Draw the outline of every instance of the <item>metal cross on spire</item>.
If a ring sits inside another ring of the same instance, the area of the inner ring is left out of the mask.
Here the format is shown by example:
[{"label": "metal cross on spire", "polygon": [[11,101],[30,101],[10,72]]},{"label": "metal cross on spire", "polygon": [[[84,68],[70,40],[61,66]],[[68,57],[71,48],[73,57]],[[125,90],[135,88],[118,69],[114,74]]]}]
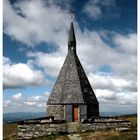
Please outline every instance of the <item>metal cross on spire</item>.
[{"label": "metal cross on spire", "polygon": [[70,13],[71,18],[71,22],[75,21],[74,20],[75,15],[73,10],[70,10],[69,15]]}]

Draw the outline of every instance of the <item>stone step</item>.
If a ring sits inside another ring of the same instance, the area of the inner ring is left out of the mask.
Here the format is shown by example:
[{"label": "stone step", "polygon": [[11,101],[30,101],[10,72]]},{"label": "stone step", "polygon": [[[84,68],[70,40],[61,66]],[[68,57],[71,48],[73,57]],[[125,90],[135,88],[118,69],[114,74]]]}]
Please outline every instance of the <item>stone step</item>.
[{"label": "stone step", "polygon": [[82,136],[81,138],[80,134],[70,134],[68,135],[67,135],[69,140],[82,140]]},{"label": "stone step", "polygon": [[66,129],[67,127],[67,132],[72,133],[80,132],[80,123],[76,122],[72,122],[65,124],[67,125]]}]

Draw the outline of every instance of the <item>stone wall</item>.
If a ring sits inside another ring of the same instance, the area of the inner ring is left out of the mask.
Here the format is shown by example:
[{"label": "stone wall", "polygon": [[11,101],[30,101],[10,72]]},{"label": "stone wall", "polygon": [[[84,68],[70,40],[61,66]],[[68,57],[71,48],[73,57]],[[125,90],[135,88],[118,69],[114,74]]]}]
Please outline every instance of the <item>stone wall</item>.
[{"label": "stone wall", "polygon": [[79,106],[80,114],[80,120],[82,123],[82,120],[87,119],[87,105],[81,105]]},{"label": "stone wall", "polygon": [[131,126],[131,122],[127,121],[122,121],[124,122],[100,122],[96,123],[98,122],[94,123],[88,123],[82,124],[81,122],[81,131],[85,131],[96,130],[104,130],[112,128],[123,127],[130,127]]},{"label": "stone wall", "polygon": [[64,105],[47,105],[47,109],[46,107],[48,115],[49,116],[54,116],[54,119],[57,120],[63,120],[64,118]]},{"label": "stone wall", "polygon": [[[66,120],[68,122],[72,122],[73,120],[73,106],[71,105],[47,105],[46,109],[48,114],[48,116],[54,116],[54,119],[57,120]],[[98,104],[93,104],[91,105],[79,105],[79,117],[80,121],[84,119],[91,118],[92,116],[96,117],[99,116],[99,108]]]},{"label": "stone wall", "polygon": [[42,136],[49,135],[54,133],[54,134],[62,132],[66,132],[66,123],[46,123],[44,124],[24,124],[18,125],[18,139],[27,139],[36,138]]},{"label": "stone wall", "polygon": [[[34,121],[29,121],[29,123],[25,122],[23,124],[23,122],[18,124],[18,139],[29,139],[52,134],[56,134],[61,132],[66,133],[75,132],[83,132],[93,130],[105,130],[111,128],[129,127],[131,126],[131,122],[129,121],[120,121],[114,122],[116,121],[110,122],[101,122],[87,123],[67,123],[63,121],[59,122],[54,120],[54,122],[52,119],[52,122],[44,122],[47,120],[42,120],[40,121],[36,120]],[[75,125],[77,126],[77,124],[78,124],[77,131],[75,129],[76,128]],[[73,128],[74,130],[72,131]]]}]

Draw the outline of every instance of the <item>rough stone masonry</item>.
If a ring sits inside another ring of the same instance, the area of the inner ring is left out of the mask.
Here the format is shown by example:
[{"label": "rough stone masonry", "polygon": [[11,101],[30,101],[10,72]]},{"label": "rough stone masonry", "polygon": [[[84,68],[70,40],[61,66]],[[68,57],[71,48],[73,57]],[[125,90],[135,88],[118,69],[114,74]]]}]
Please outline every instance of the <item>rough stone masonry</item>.
[{"label": "rough stone masonry", "polygon": [[[83,132],[91,130],[104,130],[112,128],[116,128],[127,127],[129,128],[131,126],[131,122],[129,121],[120,120],[112,119],[113,120],[108,119],[104,120],[100,119],[98,119],[91,123],[90,122],[84,123],[79,122],[79,123],[72,122],[68,123],[67,122],[63,120],[59,121],[60,120],[54,120],[53,117],[43,117],[45,118],[41,118],[32,120],[28,120],[22,121],[18,123],[18,139],[27,139],[36,138],[38,137],[45,136],[53,134],[69,133],[74,132]],[[75,129],[76,128],[78,129]]]}]

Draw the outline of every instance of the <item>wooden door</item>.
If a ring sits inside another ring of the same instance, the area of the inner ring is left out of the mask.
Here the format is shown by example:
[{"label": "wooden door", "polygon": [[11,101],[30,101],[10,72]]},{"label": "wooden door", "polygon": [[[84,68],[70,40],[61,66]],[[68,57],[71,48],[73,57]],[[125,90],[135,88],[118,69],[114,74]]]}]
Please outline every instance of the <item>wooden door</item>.
[{"label": "wooden door", "polygon": [[73,106],[73,118],[74,122],[78,122],[78,116],[79,118],[78,111],[78,106]]}]

